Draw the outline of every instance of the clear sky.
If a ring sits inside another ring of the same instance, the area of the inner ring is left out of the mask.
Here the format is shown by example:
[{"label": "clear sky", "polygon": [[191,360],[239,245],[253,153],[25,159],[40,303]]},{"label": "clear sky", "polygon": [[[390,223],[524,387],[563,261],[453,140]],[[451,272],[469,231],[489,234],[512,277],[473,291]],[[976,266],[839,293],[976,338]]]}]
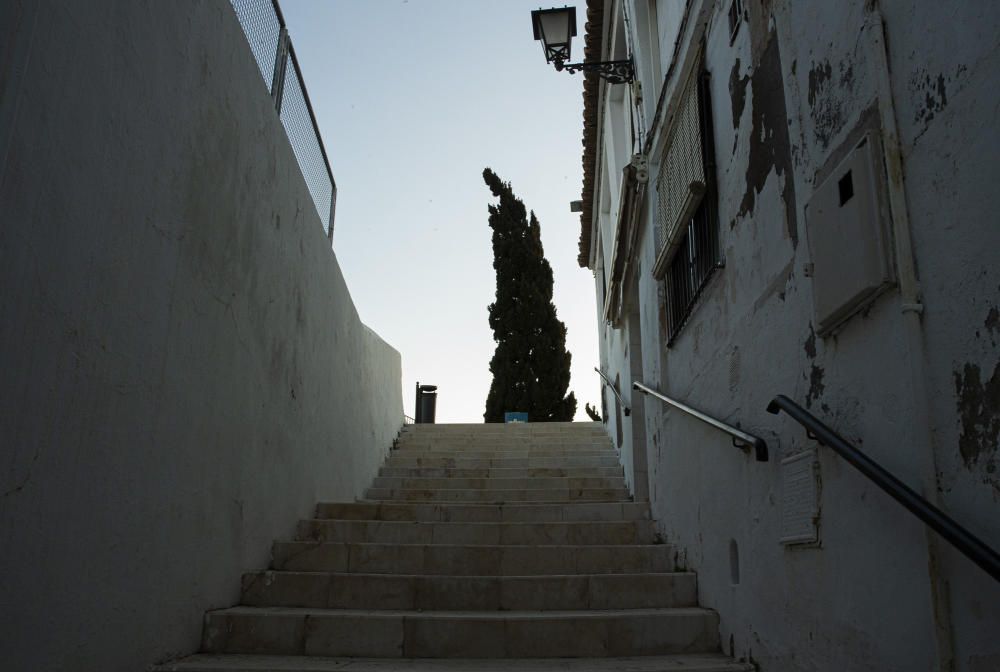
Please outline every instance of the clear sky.
[{"label": "clear sky", "polygon": [[[402,353],[404,411],[413,416],[414,382],[438,384],[438,422],[481,422],[491,378],[488,366],[495,347],[486,314],[496,292],[487,204],[493,200],[480,174],[489,165],[539,217],[545,254],[554,271],[554,304],[567,329],[567,346],[573,357],[571,386],[578,399],[577,419],[586,419],[583,402],[599,402],[596,306],[591,272],[578,266],[579,213],[570,213],[569,202],[581,198],[582,76],[558,72],[545,63],[540,44],[532,39],[530,12],[538,3],[514,0],[280,0],[339,189],[333,246],[362,320]],[[578,6],[578,36],[573,43],[573,61],[582,60],[583,1]]]}]

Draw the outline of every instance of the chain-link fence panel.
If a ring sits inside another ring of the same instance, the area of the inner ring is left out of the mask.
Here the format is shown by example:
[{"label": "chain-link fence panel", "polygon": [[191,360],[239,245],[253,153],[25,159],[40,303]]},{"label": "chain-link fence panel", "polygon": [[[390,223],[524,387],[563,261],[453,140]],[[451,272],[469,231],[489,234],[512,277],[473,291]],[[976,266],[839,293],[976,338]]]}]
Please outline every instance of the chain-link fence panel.
[{"label": "chain-link fence panel", "polygon": [[336,190],[328,160],[294,51],[288,39],[280,9],[274,0],[230,0],[267,88],[275,102],[283,126],[328,238],[331,237]]},{"label": "chain-link fence panel", "polygon": [[334,186],[328,163],[313,117],[307,93],[303,85],[297,62],[292,58],[287,69],[282,97],[280,117],[313,200],[323,222],[324,228],[329,237],[332,222],[332,209],[334,194]]},{"label": "chain-link fence panel", "polygon": [[282,25],[272,0],[231,0],[231,4],[238,18],[268,91],[271,90],[277,51]]}]

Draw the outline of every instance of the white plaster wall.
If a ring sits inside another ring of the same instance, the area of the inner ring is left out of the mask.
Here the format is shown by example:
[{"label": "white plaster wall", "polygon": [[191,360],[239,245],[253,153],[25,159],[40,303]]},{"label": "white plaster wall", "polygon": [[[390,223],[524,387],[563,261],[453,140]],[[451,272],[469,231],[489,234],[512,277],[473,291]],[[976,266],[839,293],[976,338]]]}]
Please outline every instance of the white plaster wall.
[{"label": "white plaster wall", "polygon": [[0,9],[0,118],[8,122],[0,130],[0,450],[0,644],[3,670],[140,670],[151,663],[198,649],[204,610],[236,603],[241,572],[268,566],[271,541],[291,534],[297,519],[309,515],[317,500],[351,500],[366,488],[402,422],[399,354],[361,323],[270,99],[228,1],[59,3],[16,0]]},{"label": "white plaster wall", "polygon": [[[1000,107],[1000,49],[1000,7],[984,1],[928,6],[917,0],[882,0],[881,5],[886,19],[898,123],[904,147],[910,214],[926,307],[924,329],[935,462],[942,505],[983,539],[1000,549],[1000,319],[1000,198],[995,185],[1000,169],[1000,132],[995,121]],[[950,588],[956,660],[961,670],[1000,670],[1000,586],[988,580],[957,553],[944,546],[943,571]],[[920,14],[919,23],[909,18]]]},{"label": "white plaster wall", "polygon": [[[648,202],[640,249],[644,376],[651,385],[769,440],[772,461],[761,464],[733,448],[728,437],[646,399],[651,503],[666,538],[679,546],[679,562],[699,572],[700,600],[720,611],[726,651],[759,662],[763,670],[932,670],[952,659],[956,670],[983,672],[1000,668],[1000,586],[942,542],[941,567],[930,567],[929,534],[921,523],[828,449],[819,448],[821,479],[821,547],[789,550],[779,544],[782,489],[780,459],[815,445],[795,422],[763,411],[774,394],[787,393],[995,547],[1000,547],[1000,484],[997,476],[1000,304],[997,162],[1000,134],[994,122],[1000,99],[996,84],[999,10],[993,3],[940,4],[900,0],[878,3],[886,19],[893,97],[902,140],[907,201],[925,306],[916,352],[909,349],[899,292],[893,290],[827,340],[814,336],[811,280],[802,273],[809,260],[804,213],[818,174],[876,106],[879,86],[871,57],[871,16],[861,0],[841,3],[771,2],[765,15],[759,3],[748,3],[750,18],[730,46],[726,2],[692,3],[712,7],[706,46],[707,69],[711,72],[722,244],[726,266],[714,276],[672,349],[665,348],[662,287],[647,273],[655,257],[652,229],[655,203]],[[600,345],[611,376],[628,371],[622,335],[606,334]],[[911,373],[913,357],[924,362],[928,399],[918,398]],[[730,579],[729,541],[739,545],[741,578],[737,586]],[[770,43],[781,59],[761,63]],[[935,597],[932,577],[940,578],[945,590]],[[930,407],[930,420],[918,416],[922,402]]]}]

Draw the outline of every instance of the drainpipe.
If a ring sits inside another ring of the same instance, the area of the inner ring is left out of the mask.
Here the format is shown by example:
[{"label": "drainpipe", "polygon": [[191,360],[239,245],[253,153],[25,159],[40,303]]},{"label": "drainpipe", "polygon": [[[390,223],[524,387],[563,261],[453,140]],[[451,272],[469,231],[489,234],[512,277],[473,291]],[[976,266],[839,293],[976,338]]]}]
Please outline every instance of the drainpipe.
[{"label": "drainpipe", "polygon": [[[933,440],[927,377],[926,351],[922,325],[923,303],[916,267],[906,200],[903,163],[891,85],[884,19],[877,7],[873,5],[866,29],[871,32],[870,53],[875,73],[890,205],[906,352],[909,366],[911,401],[915,417],[924,422],[913,435],[915,455],[921,464],[923,474],[921,488],[925,497],[939,506],[937,467]],[[925,526],[928,549],[928,569],[933,609],[933,619],[938,657],[936,669],[945,672],[954,671],[954,646],[950,599],[948,585],[941,572],[942,543],[935,533]]]}]

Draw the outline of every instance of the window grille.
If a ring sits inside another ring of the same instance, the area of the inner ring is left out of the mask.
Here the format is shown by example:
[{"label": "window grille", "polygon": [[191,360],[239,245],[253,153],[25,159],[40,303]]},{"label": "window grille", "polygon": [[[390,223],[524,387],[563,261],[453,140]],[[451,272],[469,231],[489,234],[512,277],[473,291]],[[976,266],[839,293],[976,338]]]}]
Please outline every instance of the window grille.
[{"label": "window grille", "polygon": [[691,213],[693,201],[703,194],[705,182],[705,170],[702,147],[701,126],[699,114],[698,78],[693,74],[686,85],[680,101],[676,119],[668,138],[657,182],[658,202],[658,215],[655,237],[657,249],[663,253],[676,244],[683,227]]},{"label": "window grille", "polygon": [[672,344],[691,312],[700,294],[715,270],[722,262],[718,227],[717,200],[714,179],[714,149],[711,125],[711,108],[707,73],[691,77],[681,100],[677,120],[665,151],[657,184],[658,195],[657,242],[659,253],[653,274],[663,278],[665,286],[665,305],[668,345]]},{"label": "window grille", "polygon": [[668,337],[668,346],[672,343],[692,310],[698,297],[720,261],[717,220],[713,199],[705,199],[688,224],[679,248],[669,265],[665,276]]}]

